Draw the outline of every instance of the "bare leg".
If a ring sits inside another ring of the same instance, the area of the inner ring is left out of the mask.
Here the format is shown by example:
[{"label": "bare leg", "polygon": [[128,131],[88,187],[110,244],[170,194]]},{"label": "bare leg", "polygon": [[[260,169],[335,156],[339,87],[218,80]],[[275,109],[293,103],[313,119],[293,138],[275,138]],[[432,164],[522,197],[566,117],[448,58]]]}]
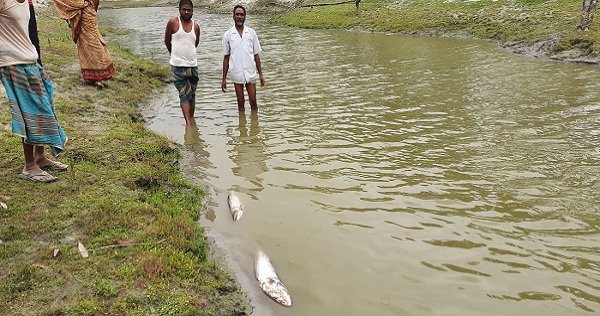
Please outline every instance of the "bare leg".
[{"label": "bare leg", "polygon": [[45,156],[44,150],[44,146],[33,146],[34,148],[33,152],[33,156],[35,164],[40,165],[44,163],[48,160]]},{"label": "bare leg", "polygon": [[190,102],[186,102],[181,105],[182,110],[185,121],[188,126],[193,124],[194,119],[193,118],[193,114],[192,103]]},{"label": "bare leg", "polygon": [[[35,169],[36,168],[40,169],[39,168],[35,162],[34,151],[34,146],[26,143],[23,140],[23,145],[25,160],[25,166],[24,171],[31,171]],[[42,149],[43,151],[43,146]]]},{"label": "bare leg", "polygon": [[[190,102],[190,113],[191,121],[194,121],[194,116],[196,103],[196,99],[197,83],[193,83],[193,82],[191,83],[192,87],[192,91],[194,91],[194,93],[191,101]],[[195,125],[195,122],[194,123]]]},{"label": "bare leg", "polygon": [[36,146],[28,144],[23,141],[22,143],[24,152],[25,163],[25,167],[23,169],[22,173],[25,174],[32,174],[30,173],[37,174],[31,178],[42,180],[55,180],[56,178],[48,173],[43,171],[36,163],[35,159],[35,155],[39,154],[41,147],[41,154],[43,155],[44,146]]},{"label": "bare leg", "polygon": [[195,99],[190,102],[190,116],[192,121],[194,121],[195,106],[196,104]]},{"label": "bare leg", "polygon": [[256,97],[256,84],[254,83],[247,83],[246,85],[246,89],[248,93],[249,101],[251,107],[251,111],[258,111],[258,109]]},{"label": "bare leg", "polygon": [[33,159],[35,163],[38,167],[42,169],[61,170],[66,170],[69,166],[56,160],[52,160],[48,158],[45,154],[45,147],[36,145],[33,148]]},{"label": "bare leg", "polygon": [[245,111],[245,107],[244,102],[245,104],[244,93],[244,85],[242,84],[238,84],[234,83],[235,90],[236,94],[238,109],[239,112],[243,112]]}]

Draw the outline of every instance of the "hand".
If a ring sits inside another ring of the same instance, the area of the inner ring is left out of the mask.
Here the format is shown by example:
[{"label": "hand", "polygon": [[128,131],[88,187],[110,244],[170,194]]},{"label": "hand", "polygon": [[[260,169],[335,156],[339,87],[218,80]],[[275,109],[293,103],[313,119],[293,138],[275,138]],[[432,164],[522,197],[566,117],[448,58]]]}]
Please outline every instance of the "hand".
[{"label": "hand", "polygon": [[226,80],[222,80],[221,87],[222,92],[224,93],[226,92],[226,88],[227,84],[226,85]]},{"label": "hand", "polygon": [[263,75],[261,74],[259,74],[259,79],[261,87],[264,87],[265,83],[265,80]]}]

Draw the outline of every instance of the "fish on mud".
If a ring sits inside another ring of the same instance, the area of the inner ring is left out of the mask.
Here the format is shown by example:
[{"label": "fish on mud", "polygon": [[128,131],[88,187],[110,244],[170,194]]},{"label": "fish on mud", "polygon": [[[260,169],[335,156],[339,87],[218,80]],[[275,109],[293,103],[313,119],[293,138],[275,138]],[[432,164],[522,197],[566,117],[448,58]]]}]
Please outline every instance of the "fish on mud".
[{"label": "fish on mud", "polygon": [[256,258],[255,265],[255,274],[256,278],[259,282],[261,289],[269,296],[279,303],[285,306],[291,306],[292,304],[291,298],[287,290],[279,278],[266,254],[262,251],[259,251]]},{"label": "fish on mud", "polygon": [[239,198],[238,197],[234,192],[230,191],[228,197],[228,202],[231,213],[234,221],[238,220],[242,217],[243,213],[242,209],[242,205]]}]

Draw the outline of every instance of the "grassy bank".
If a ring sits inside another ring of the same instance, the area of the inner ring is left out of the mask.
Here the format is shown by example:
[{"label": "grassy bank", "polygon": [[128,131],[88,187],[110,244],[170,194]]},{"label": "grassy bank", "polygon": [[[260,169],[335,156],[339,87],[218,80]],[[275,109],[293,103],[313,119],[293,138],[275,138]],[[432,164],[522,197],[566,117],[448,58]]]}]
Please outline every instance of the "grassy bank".
[{"label": "grassy bank", "polygon": [[[274,19],[277,23],[308,28],[333,28],[352,29],[409,34],[448,35],[466,35],[484,39],[495,39],[514,52],[535,56],[577,61],[597,62],[600,54],[600,22],[596,21],[589,32],[578,31],[577,27],[580,18],[581,2],[570,0],[482,0],[476,1],[454,0],[363,0],[360,5],[360,13],[356,15],[354,3],[330,6],[299,7],[295,10]],[[326,0],[306,0],[304,5],[342,2]]]},{"label": "grassy bank", "polygon": [[[148,7],[152,6],[159,7],[177,7],[180,0],[103,0],[101,3],[101,8],[125,8]],[[193,1],[194,4],[198,3],[198,1]]]},{"label": "grassy bank", "polygon": [[[10,129],[10,116],[5,95],[0,95],[0,153],[0,201],[6,202],[8,209],[0,209],[0,315],[224,315],[243,314],[247,311],[234,279],[207,257],[208,245],[201,228],[196,222],[203,208],[203,191],[183,177],[179,168],[179,152],[168,140],[147,130],[138,113],[138,106],[142,106],[156,88],[163,86],[170,75],[166,67],[142,59],[128,51],[114,46],[109,47],[118,73],[108,84],[108,89],[99,90],[82,84],[76,50],[64,21],[57,19],[51,8],[43,11],[39,23],[44,67],[56,84],[55,104],[57,115],[70,140],[61,161],[72,165],[71,171],[53,173],[61,179],[53,184],[41,184],[23,181],[15,177],[24,165],[20,138],[12,135]],[[79,241],[85,245],[90,255],[84,259],[76,248]],[[103,33],[110,33],[118,30],[103,29]],[[59,250],[58,256],[53,256],[55,249]]]},{"label": "grassy bank", "polygon": [[[355,13],[355,6],[353,2],[336,5],[320,5],[342,2],[335,0],[254,0],[246,3],[252,14],[266,13],[274,16],[272,20],[275,23],[307,28],[336,28],[418,35],[459,36],[470,36],[478,38],[496,40],[504,47],[516,53],[531,56],[578,62],[600,63],[600,21],[596,21],[590,30],[585,32],[576,29],[580,21],[581,1],[565,0],[392,0],[365,0],[361,1],[359,14]],[[151,6],[177,6],[178,0],[106,0],[101,4],[105,8],[114,7]],[[211,12],[229,13],[235,1],[195,0],[195,6]]]},{"label": "grassy bank", "polygon": [[[246,6],[250,14],[273,14],[290,11],[297,3],[301,3],[303,0],[253,0],[247,1],[225,0],[192,0],[197,13],[199,9],[205,12],[231,14],[234,5],[241,3]],[[177,8],[179,0],[104,0],[100,3],[102,8],[123,8],[146,7],[154,6],[155,7],[172,7]]]}]

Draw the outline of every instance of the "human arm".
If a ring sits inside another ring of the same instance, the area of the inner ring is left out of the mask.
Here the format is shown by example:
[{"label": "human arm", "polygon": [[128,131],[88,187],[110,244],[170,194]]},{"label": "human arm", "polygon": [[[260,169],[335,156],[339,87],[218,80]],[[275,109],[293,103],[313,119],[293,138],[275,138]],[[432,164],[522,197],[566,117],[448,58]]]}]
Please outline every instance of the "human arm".
[{"label": "human arm", "polygon": [[230,55],[224,55],[223,61],[223,65],[222,78],[221,88],[223,92],[226,92],[226,78],[229,67],[229,61]]},{"label": "human arm", "polygon": [[172,47],[171,42],[173,31],[172,32],[174,21],[175,23],[174,19],[170,19],[167,24],[165,32],[164,41],[166,47],[170,55]]},{"label": "human arm", "polygon": [[222,39],[223,52],[224,56],[223,60],[223,64],[222,79],[221,88],[224,93],[226,92],[226,80],[229,67],[229,63],[231,51],[231,48],[229,42],[229,32],[225,32]]},{"label": "human arm", "polygon": [[261,62],[259,54],[255,54],[254,57],[254,59],[259,76],[259,80],[262,88],[265,84],[265,80],[262,71]]},{"label": "human arm", "polygon": [[254,60],[259,76],[259,80],[262,88],[263,85],[264,87],[265,82],[262,71],[261,62],[259,54],[262,50],[258,37],[254,31],[253,29],[252,31],[254,36],[253,37],[253,46]]},{"label": "human arm", "polygon": [[196,38],[195,47],[198,47],[200,38],[200,28],[198,23],[194,23],[194,32],[195,30]]}]

